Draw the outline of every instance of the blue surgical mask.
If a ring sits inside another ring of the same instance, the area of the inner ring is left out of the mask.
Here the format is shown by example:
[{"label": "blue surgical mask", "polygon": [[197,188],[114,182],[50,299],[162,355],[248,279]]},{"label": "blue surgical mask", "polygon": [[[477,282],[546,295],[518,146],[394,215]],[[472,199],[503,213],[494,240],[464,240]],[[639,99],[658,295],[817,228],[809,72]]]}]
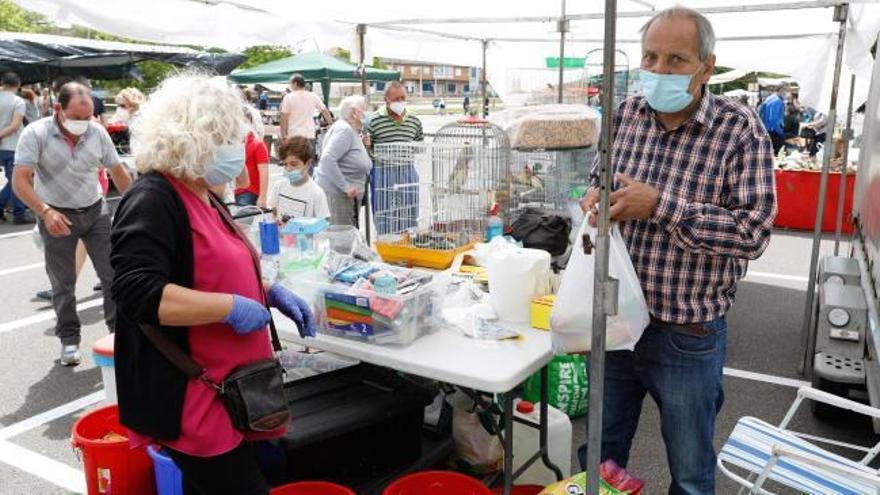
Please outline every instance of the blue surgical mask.
[{"label": "blue surgical mask", "polygon": [[367,114],[365,114],[362,119],[361,121],[364,129],[367,129],[371,121],[371,116]]},{"label": "blue surgical mask", "polygon": [[305,174],[300,170],[296,169],[291,171],[286,171],[285,169],[284,175],[291,184],[294,185],[300,182]]},{"label": "blue surgical mask", "polygon": [[658,74],[641,69],[640,76],[643,91],[650,106],[656,111],[663,113],[673,113],[683,110],[693,101],[693,96],[688,91],[693,75],[665,74]]},{"label": "blue surgical mask", "polygon": [[217,147],[214,152],[212,162],[208,164],[205,172],[204,179],[209,186],[216,186],[232,182],[235,178],[239,176],[245,165],[245,148],[243,143],[239,144],[222,145]]}]

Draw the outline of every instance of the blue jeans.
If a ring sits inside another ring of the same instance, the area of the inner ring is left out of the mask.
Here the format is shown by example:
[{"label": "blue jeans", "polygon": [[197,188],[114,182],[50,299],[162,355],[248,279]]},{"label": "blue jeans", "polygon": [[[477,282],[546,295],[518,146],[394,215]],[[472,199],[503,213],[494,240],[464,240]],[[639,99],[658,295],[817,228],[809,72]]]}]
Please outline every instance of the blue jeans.
[{"label": "blue jeans", "polygon": [[[726,319],[722,317],[703,325],[711,331],[705,336],[698,336],[673,326],[649,325],[633,351],[615,351],[606,353],[605,389],[603,415],[602,459],[612,459],[623,468],[627,466],[631,445],[638,425],[644,396],[649,393],[660,410],[661,426],[672,482],[669,488],[669,494],[715,494],[715,472],[716,456],[713,444],[716,416],[723,403],[722,374],[725,361],[727,326]],[[582,447],[579,453],[583,465],[586,450]]]},{"label": "blue jeans", "polygon": [[26,211],[26,207],[14,193],[12,186],[12,181],[14,166],[14,151],[6,150],[0,150],[0,164],[3,168],[7,182],[0,193],[0,213],[2,213],[2,209],[5,208],[6,204],[11,202],[12,206],[12,217],[19,218],[23,217]]}]

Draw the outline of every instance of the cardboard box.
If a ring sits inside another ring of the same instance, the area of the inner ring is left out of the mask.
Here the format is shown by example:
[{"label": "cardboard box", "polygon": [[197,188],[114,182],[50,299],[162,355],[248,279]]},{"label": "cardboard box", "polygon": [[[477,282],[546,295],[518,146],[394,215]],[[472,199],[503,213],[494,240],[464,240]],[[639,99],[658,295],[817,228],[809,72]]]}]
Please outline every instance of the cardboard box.
[{"label": "cardboard box", "polygon": [[555,295],[546,295],[532,300],[531,305],[531,326],[534,328],[544,330],[550,330],[550,317],[553,305],[555,301]]}]

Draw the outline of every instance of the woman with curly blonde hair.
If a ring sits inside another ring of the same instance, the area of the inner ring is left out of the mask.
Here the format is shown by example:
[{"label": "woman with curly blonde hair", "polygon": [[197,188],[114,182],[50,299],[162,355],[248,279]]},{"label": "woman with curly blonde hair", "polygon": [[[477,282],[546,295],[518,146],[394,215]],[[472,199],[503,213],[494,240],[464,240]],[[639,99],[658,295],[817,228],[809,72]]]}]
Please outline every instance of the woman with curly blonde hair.
[{"label": "woman with curly blonde hair", "polygon": [[[221,79],[189,74],[166,79],[144,106],[131,136],[139,177],[121,201],[113,224],[111,262],[116,272],[111,294],[119,307],[115,338],[115,362],[120,420],[128,429],[133,447],[154,441],[164,446],[183,473],[185,493],[268,494],[268,486],[257,465],[251,441],[282,436],[286,426],[259,435],[236,429],[212,383],[221,383],[233,369],[273,356],[267,329],[272,306],[296,322],[303,336],[314,335],[313,317],[306,303],[283,287],[262,281],[253,248],[233,224],[211,188],[224,186],[239,176],[244,166],[244,139],[246,130],[240,93]],[[152,328],[186,353],[204,371],[200,378],[190,378],[168,360],[143,328]]]},{"label": "woman with curly blonde hair", "polygon": [[122,90],[116,95],[114,100],[117,105],[117,110],[114,117],[114,121],[127,124],[137,115],[141,107],[144,103],[146,99],[143,93],[135,87],[129,87]]}]

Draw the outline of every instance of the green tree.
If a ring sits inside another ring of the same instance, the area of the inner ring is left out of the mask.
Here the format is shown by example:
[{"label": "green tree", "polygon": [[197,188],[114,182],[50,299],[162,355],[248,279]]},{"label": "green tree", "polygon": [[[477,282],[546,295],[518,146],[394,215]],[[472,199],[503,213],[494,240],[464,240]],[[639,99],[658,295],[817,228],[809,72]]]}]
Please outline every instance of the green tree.
[{"label": "green tree", "polygon": [[248,58],[237,68],[245,69],[263,64],[272,61],[292,56],[294,54],[289,47],[272,45],[257,45],[246,48],[241,54]]},{"label": "green tree", "polygon": [[48,31],[48,23],[41,15],[29,12],[21,8],[10,0],[0,0],[0,31],[44,33]]}]

